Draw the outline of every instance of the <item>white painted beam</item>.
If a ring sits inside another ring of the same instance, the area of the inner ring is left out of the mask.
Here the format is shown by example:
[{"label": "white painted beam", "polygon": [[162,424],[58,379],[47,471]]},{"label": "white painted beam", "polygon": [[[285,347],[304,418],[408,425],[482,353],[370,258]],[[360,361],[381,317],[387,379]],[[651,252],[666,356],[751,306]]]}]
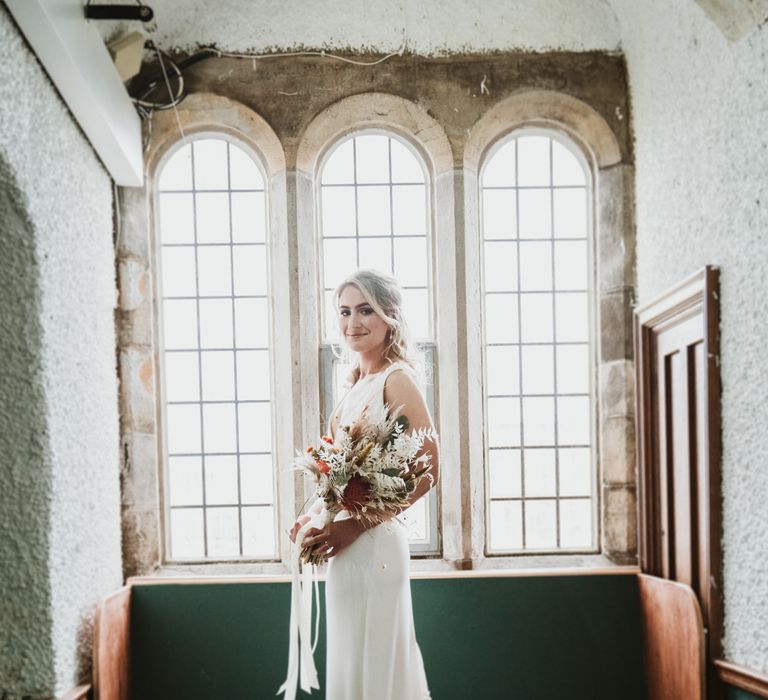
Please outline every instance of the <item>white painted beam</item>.
[{"label": "white painted beam", "polygon": [[143,164],[140,120],[98,31],[84,16],[84,7],[81,0],[5,0],[6,5],[40,61],[100,158],[116,183],[123,186],[141,186],[143,182]]}]

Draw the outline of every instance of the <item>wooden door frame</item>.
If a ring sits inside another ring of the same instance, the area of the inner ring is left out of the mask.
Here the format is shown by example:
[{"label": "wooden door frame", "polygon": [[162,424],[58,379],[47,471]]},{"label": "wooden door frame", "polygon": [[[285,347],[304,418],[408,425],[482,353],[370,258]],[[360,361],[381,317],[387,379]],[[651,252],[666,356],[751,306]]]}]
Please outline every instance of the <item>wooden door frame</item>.
[{"label": "wooden door frame", "polygon": [[720,464],[721,460],[720,413],[719,300],[719,269],[708,265],[649,302],[637,307],[634,313],[634,335],[636,370],[637,468],[639,487],[639,541],[641,570],[647,574],[661,575],[659,483],[654,461],[657,449],[651,400],[655,368],[654,334],[695,314],[702,314],[704,321],[704,339],[706,409],[704,424],[698,427],[703,431],[704,449],[701,472],[697,476],[700,483],[705,485],[708,502],[700,504],[706,524],[699,546],[699,558],[704,564],[707,586],[703,587],[701,604],[708,633],[706,641],[710,680],[713,660],[721,658],[722,614],[721,499]]}]

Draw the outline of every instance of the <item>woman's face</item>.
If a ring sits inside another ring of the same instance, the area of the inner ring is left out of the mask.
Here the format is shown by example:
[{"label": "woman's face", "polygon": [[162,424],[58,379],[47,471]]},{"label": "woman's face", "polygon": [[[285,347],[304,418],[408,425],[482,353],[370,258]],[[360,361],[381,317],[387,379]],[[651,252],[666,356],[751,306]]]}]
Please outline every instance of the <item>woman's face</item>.
[{"label": "woman's face", "polygon": [[367,302],[358,288],[352,285],[347,285],[341,292],[339,299],[339,327],[340,333],[351,350],[364,354],[377,350],[383,354],[387,331],[389,327]]}]

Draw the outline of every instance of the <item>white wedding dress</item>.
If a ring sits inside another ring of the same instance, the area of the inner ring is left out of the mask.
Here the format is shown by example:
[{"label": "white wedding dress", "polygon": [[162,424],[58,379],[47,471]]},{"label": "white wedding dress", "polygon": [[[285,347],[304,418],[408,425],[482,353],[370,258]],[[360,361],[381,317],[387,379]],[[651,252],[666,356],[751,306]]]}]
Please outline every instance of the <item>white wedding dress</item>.
[{"label": "white wedding dress", "polygon": [[[409,574],[409,551],[406,527],[400,519],[393,518],[363,532],[353,543],[329,560],[325,592],[327,633],[326,700],[424,700],[430,697],[421,652],[415,636]],[[384,387],[387,377],[396,370],[412,371],[405,363],[395,363],[379,373],[359,380],[346,394],[337,408],[340,417],[338,433],[359,418],[366,406],[371,420],[377,421],[384,417]],[[343,511],[336,516],[336,521],[349,515]]]}]

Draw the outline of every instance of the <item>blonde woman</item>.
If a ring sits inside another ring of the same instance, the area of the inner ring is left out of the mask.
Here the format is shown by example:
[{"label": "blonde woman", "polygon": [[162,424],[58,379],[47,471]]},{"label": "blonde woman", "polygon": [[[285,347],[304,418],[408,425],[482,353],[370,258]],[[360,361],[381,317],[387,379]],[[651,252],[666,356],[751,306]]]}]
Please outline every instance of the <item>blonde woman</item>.
[{"label": "blonde woman", "polygon": [[[318,546],[328,562],[326,585],[327,654],[326,691],[327,700],[423,700],[430,697],[420,649],[415,637],[409,578],[409,551],[406,527],[397,515],[370,527],[342,511],[327,527],[309,529],[303,543]],[[384,417],[387,407],[401,407],[398,413],[407,416],[411,429],[433,428],[433,423],[417,381],[416,362],[402,308],[402,297],[398,283],[390,276],[371,270],[358,270],[339,285],[334,296],[340,334],[356,363],[350,377],[352,385],[336,407],[329,421],[329,434],[337,441],[343,426],[353,424],[367,407],[370,420],[377,421]],[[423,477],[409,498],[411,504],[424,496],[439,479],[439,448],[436,440],[426,440],[421,452],[430,452],[432,480]],[[298,519],[291,533],[291,540],[323,503],[318,500],[308,514]]]}]

